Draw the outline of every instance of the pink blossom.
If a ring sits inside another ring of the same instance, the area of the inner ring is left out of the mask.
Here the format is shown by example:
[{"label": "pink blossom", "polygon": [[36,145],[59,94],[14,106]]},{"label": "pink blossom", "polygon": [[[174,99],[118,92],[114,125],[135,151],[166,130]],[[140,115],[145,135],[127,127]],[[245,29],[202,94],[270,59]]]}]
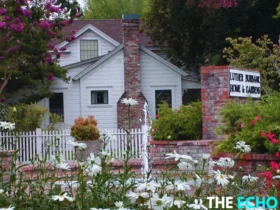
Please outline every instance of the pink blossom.
[{"label": "pink blossom", "polygon": [[41,21],[39,25],[41,25],[39,26],[45,30],[49,30],[49,29],[51,26],[49,22],[50,21],[44,20],[42,21]]},{"label": "pink blossom", "polygon": [[275,134],[271,133],[268,133],[267,136],[270,142],[274,144],[278,144],[279,142],[279,140],[275,138]]},{"label": "pink blossom", "polygon": [[53,81],[55,79],[53,74],[51,73],[48,74],[48,79],[49,81]]},{"label": "pink blossom", "polygon": [[55,7],[51,6],[48,10],[50,11],[48,12],[55,13],[60,13],[61,10],[60,7]]},{"label": "pink blossom", "polygon": [[45,54],[44,60],[48,63],[51,63],[52,61],[52,59],[50,55],[49,54]]},{"label": "pink blossom", "polygon": [[64,20],[65,21],[61,21],[60,24],[62,26],[66,26],[68,23],[68,21]]},{"label": "pink blossom", "polygon": [[48,46],[52,51],[54,49],[54,45],[50,43],[49,42]]},{"label": "pink blossom", "polygon": [[245,127],[245,123],[242,123],[241,126],[241,128],[244,128]]},{"label": "pink blossom", "polygon": [[9,52],[13,52],[19,49],[19,46],[16,45],[16,46],[11,47],[6,50],[6,52],[11,53]]},{"label": "pink blossom", "polygon": [[0,16],[4,16],[7,12],[8,11],[4,8],[0,8]]},{"label": "pink blossom", "polygon": [[67,50],[66,49],[66,47],[62,47],[58,50],[63,51]]},{"label": "pink blossom", "polygon": [[84,15],[82,13],[78,13],[77,11],[76,16],[76,18],[78,18]]},{"label": "pink blossom", "polygon": [[76,35],[75,37],[73,34],[71,35],[67,38],[65,39],[69,42],[72,41],[76,39]]},{"label": "pink blossom", "polygon": [[6,27],[6,23],[5,22],[1,22],[0,20],[0,29],[5,29]]}]

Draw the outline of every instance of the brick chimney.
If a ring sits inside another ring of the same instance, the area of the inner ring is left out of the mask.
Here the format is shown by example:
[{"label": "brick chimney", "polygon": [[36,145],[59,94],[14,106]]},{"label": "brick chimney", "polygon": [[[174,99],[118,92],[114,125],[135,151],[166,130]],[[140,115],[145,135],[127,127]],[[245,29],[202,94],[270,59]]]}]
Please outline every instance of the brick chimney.
[{"label": "brick chimney", "polygon": [[142,124],[139,119],[142,119],[143,111],[143,106],[146,100],[144,96],[141,92],[140,63],[140,59],[139,36],[140,35],[139,28],[139,16],[134,14],[126,14],[122,16],[122,30],[124,53],[124,91],[125,91],[119,100],[117,105],[118,117],[118,128],[128,128],[128,107],[120,102],[124,98],[132,98],[138,101],[138,105],[132,106],[130,108],[130,112],[131,128],[140,128]]}]

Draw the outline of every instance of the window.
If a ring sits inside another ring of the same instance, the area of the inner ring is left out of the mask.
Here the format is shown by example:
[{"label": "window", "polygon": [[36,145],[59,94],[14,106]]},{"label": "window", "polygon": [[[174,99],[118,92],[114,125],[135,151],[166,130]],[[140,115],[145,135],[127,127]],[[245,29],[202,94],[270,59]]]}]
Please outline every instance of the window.
[{"label": "window", "polygon": [[161,104],[165,102],[169,105],[170,109],[172,106],[172,99],[171,90],[157,90],[156,89],[155,94],[156,100],[155,98],[156,106],[156,113],[158,113],[159,104]]},{"label": "window", "polygon": [[53,93],[53,94],[49,99],[49,109],[50,113],[56,114],[61,116],[64,121],[64,110],[63,97],[63,93]]},{"label": "window", "polygon": [[97,91],[91,91],[91,104],[108,104],[108,90],[99,90]]},{"label": "window", "polygon": [[98,56],[98,40],[81,40],[80,43],[80,57],[81,61],[84,60],[90,59]]}]

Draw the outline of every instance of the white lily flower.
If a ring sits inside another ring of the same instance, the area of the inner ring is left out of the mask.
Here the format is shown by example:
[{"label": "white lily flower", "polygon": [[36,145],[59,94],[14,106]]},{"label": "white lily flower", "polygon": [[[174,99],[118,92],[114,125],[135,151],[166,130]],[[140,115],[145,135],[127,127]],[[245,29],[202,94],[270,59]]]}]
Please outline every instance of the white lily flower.
[{"label": "white lily flower", "polygon": [[96,164],[100,165],[101,164],[101,160],[100,157],[95,157],[94,153],[90,153],[90,155],[87,159],[88,163],[91,164]]},{"label": "white lily flower", "polygon": [[75,201],[74,200],[74,198],[67,196],[67,193],[66,193],[59,195],[55,195],[51,197],[52,199],[53,200],[64,201],[65,199],[71,202]]},{"label": "white lily flower", "polygon": [[203,209],[207,210],[207,208],[203,205],[202,200],[203,199],[199,199],[199,202],[198,199],[195,199],[194,202],[194,204],[187,204],[187,206],[193,209]]},{"label": "white lily flower", "polygon": [[139,102],[131,98],[124,98],[121,100],[121,104],[122,103],[129,106],[137,105],[138,103]]}]

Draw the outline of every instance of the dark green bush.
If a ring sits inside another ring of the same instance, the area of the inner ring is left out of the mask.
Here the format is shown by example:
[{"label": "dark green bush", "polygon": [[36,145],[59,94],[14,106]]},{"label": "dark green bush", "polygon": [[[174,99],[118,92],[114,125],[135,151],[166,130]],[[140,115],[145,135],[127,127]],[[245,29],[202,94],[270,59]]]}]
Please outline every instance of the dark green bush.
[{"label": "dark green bush", "polygon": [[40,105],[34,104],[17,104],[16,106],[12,106],[8,107],[7,116],[7,122],[11,122],[16,124],[16,130],[19,131],[32,131],[36,129],[36,128],[40,128],[43,120],[44,115],[47,111],[47,109],[39,106]]},{"label": "dark green bush", "polygon": [[159,105],[158,115],[156,119],[152,121],[152,126],[151,133],[153,140],[190,140],[201,139],[202,126],[201,128],[202,117],[201,102],[194,102],[189,105],[183,105],[177,110],[173,110],[169,107],[167,103]]},{"label": "dark green bush", "polygon": [[234,152],[234,147],[237,141],[244,141],[250,146],[253,153],[267,153],[274,154],[279,151],[280,140],[280,93],[277,92],[272,95],[268,96],[264,96],[259,100],[248,99],[245,103],[235,102],[230,102],[223,106],[220,111],[220,115],[222,123],[217,129],[217,134],[225,134],[229,136],[224,140],[219,142],[215,150],[217,152],[221,151],[224,152]]}]

